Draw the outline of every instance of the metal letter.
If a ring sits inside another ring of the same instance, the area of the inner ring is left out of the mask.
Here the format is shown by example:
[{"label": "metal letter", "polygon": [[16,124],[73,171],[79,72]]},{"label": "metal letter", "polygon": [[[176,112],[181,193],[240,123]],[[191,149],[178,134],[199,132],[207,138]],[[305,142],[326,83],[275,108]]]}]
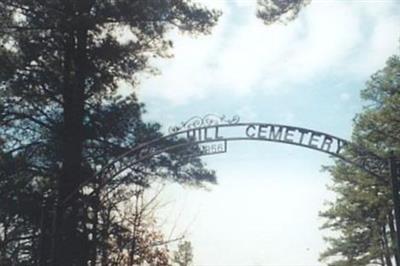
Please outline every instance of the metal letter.
[{"label": "metal letter", "polygon": [[[333,142],[333,139],[331,137],[324,135],[324,138],[321,146],[321,150],[323,150],[330,151],[332,142]],[[325,147],[325,146],[327,146],[326,150]]]},{"label": "metal letter", "polygon": [[219,136],[219,128],[217,125],[215,128],[215,139],[223,139],[223,136]]},{"label": "metal letter", "polygon": [[257,128],[253,125],[249,125],[246,129],[246,133],[247,137],[252,138],[256,137],[255,136],[255,133],[251,134],[249,133],[250,129],[256,130],[255,129]]},{"label": "metal letter", "polygon": [[312,132],[310,137],[308,145],[310,146],[318,149],[318,145],[315,143],[313,142],[318,141],[319,141],[319,138],[318,137],[322,136],[318,134],[317,134],[313,132]]},{"label": "metal letter", "polygon": [[337,139],[337,147],[336,154],[339,154],[340,152],[343,148],[343,147],[347,145],[347,144],[346,142],[339,139]]},{"label": "metal letter", "polygon": [[208,137],[208,133],[207,135],[208,131],[208,128],[204,128],[204,140],[207,140],[205,141],[209,140],[213,140],[213,138],[212,137]]},{"label": "metal letter", "polygon": [[282,128],[278,126],[276,126],[280,129],[276,132],[275,131],[275,126],[271,126],[270,133],[270,139],[275,140],[281,140],[282,134]]},{"label": "metal letter", "polygon": [[191,130],[187,131],[187,136],[188,140],[195,140],[196,138],[196,132],[194,128],[193,130]]},{"label": "metal letter", "polygon": [[263,135],[261,134],[264,133],[266,134],[267,132],[266,130],[268,126],[262,125],[260,125],[258,129],[258,138],[266,138],[266,135]]},{"label": "metal letter", "polygon": [[302,141],[303,143],[304,136],[307,132],[301,129],[297,130],[299,131],[301,135],[300,134],[299,144],[303,144]]},{"label": "metal letter", "polygon": [[286,128],[286,131],[284,137],[284,141],[289,142],[294,142],[293,138],[294,136],[294,129],[290,128]]},{"label": "metal letter", "polygon": [[198,135],[198,141],[201,141],[202,139],[202,133],[201,128],[199,129],[197,129]]}]

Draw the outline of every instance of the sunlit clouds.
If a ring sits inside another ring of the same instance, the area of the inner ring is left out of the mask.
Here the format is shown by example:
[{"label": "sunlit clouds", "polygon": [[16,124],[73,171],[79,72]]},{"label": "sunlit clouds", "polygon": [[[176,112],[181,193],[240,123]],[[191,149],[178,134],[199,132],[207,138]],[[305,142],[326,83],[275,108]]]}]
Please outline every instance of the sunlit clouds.
[{"label": "sunlit clouds", "polygon": [[[360,92],[370,76],[384,66],[386,59],[399,51],[400,27],[400,5],[398,1],[345,1],[315,0],[302,11],[297,19],[287,25],[266,26],[255,17],[256,1],[236,0],[197,0],[224,12],[212,35],[195,37],[185,36],[174,33],[174,58],[154,61],[162,73],[157,77],[142,78],[138,97],[148,106],[147,119],[161,122],[165,129],[193,116],[212,113],[241,116],[243,122],[279,123],[309,128],[332,134],[347,139],[351,137],[353,117],[361,110]],[[216,170],[219,184],[209,192],[184,189],[176,186],[167,189],[166,200],[174,201],[175,210],[164,211],[168,217],[180,217],[177,229],[190,231],[189,239],[194,243],[195,266],[300,265],[321,265],[318,261],[318,254],[324,249],[323,234],[318,228],[323,224],[317,213],[323,208],[323,202],[333,196],[326,188],[330,178],[328,172],[321,172],[321,166],[332,164],[332,159],[316,152],[281,144],[243,142],[229,145],[227,154],[204,158],[210,167]]]},{"label": "sunlit clouds", "polygon": [[193,99],[212,97],[214,92],[228,93],[238,97],[257,91],[268,94],[274,94],[297,88],[301,85],[317,80],[322,76],[334,74],[338,76],[343,76],[356,74],[365,77],[384,63],[385,59],[397,50],[400,31],[398,27],[400,12],[393,12],[400,7],[393,1],[372,2],[368,1],[315,1],[301,12],[298,19],[287,25],[273,25],[267,27],[255,17],[255,6],[252,1],[216,1],[213,6],[222,10],[223,15],[212,35],[195,38],[187,36],[180,36],[175,40],[174,59],[158,61],[156,65],[161,69],[162,75],[143,80],[141,92],[144,96],[163,98],[174,104],[188,104]]}]

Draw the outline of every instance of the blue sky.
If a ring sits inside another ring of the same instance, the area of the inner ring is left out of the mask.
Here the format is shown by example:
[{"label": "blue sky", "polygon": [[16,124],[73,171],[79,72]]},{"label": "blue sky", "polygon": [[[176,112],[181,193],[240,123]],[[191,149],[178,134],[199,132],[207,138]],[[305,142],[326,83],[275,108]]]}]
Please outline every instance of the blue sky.
[{"label": "blue sky", "polygon": [[[222,10],[224,14],[210,36],[193,37],[173,32],[172,37],[175,41],[174,58],[154,61],[161,71],[161,75],[142,78],[138,95],[148,108],[146,119],[160,122],[166,128],[196,115],[214,114],[240,115],[243,122],[254,122],[279,123],[310,128],[348,139],[351,135],[352,120],[361,107],[359,95],[370,75],[382,67],[389,56],[399,52],[400,26],[400,1],[369,1],[315,0],[301,12],[299,18],[287,25],[264,26],[255,16],[255,0],[197,0],[203,4]],[[318,262],[318,255],[325,247],[322,237],[328,233],[319,231],[322,221],[317,217],[325,202],[335,196],[325,189],[330,180],[328,175],[320,171],[322,165],[333,163],[328,156],[298,147],[268,143],[243,143],[229,144],[229,153],[205,158],[209,167],[217,171],[220,184],[209,191],[199,191],[174,185],[169,186],[164,196],[166,200],[173,202],[165,212],[173,222],[178,224],[176,231],[188,230],[188,237],[194,244],[195,266],[272,265],[277,266],[324,265]]]}]

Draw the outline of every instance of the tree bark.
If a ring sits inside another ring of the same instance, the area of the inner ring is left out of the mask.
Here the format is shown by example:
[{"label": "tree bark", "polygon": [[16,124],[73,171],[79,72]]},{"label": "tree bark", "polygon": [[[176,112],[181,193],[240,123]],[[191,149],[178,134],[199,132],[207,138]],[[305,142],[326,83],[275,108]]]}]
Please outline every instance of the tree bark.
[{"label": "tree bark", "polygon": [[[84,25],[78,25],[75,30],[74,25],[66,25],[67,29],[66,33],[64,67],[63,116],[64,121],[63,134],[63,161],[59,183],[59,202],[57,217],[57,239],[55,264],[68,266],[77,265],[84,265],[85,261],[87,245],[83,245],[87,242],[86,236],[82,233],[87,230],[78,230],[79,226],[79,221],[83,206],[78,192],[76,191],[84,178],[82,168],[83,159],[84,125],[85,88],[87,55],[86,51],[87,47],[87,30]],[[74,9],[70,1],[66,2],[66,11],[67,15],[74,23],[78,24]],[[64,200],[68,198],[68,202]]]},{"label": "tree bark", "polygon": [[384,260],[385,264],[383,265],[392,266],[393,266],[391,260],[392,258],[390,250],[390,245],[387,237],[386,226],[387,225],[383,225],[381,231],[381,236],[382,248],[384,256]]},{"label": "tree bark", "polygon": [[98,193],[94,193],[96,194],[93,197],[94,201],[93,212],[93,220],[92,225],[93,227],[91,231],[92,231],[91,249],[90,254],[91,252],[91,262],[90,266],[96,266],[97,259],[98,241],[98,224],[99,220],[98,218],[100,206],[100,201]]},{"label": "tree bark", "polygon": [[[394,223],[394,218],[393,214],[389,212],[388,217],[388,222],[390,231],[390,235],[392,246],[395,246],[396,244],[396,231]],[[400,266],[400,254],[398,254],[395,252],[394,256],[395,258],[396,266]]]}]

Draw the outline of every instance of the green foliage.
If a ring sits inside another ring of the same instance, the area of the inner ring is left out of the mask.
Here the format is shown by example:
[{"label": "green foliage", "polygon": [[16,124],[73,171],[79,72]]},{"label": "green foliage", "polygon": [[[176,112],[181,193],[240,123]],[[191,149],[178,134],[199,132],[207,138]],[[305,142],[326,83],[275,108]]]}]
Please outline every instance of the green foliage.
[{"label": "green foliage", "polygon": [[309,4],[312,0],[257,0],[258,4],[257,17],[263,20],[263,21],[267,26],[276,22],[286,23],[296,18],[303,7]]},{"label": "green foliage", "polygon": [[174,252],[173,262],[179,266],[188,266],[192,265],[193,259],[193,249],[190,241],[184,241],[178,245],[178,250]]},{"label": "green foliage", "polygon": [[[337,161],[333,167],[328,168],[333,178],[333,185],[329,188],[336,193],[337,199],[329,204],[327,209],[320,214],[327,220],[323,227],[336,232],[335,236],[326,239],[329,244],[329,248],[321,254],[321,259],[328,261],[328,265],[336,266],[343,265],[358,265],[362,266],[376,264],[391,266],[393,257],[395,257],[395,230],[393,214],[393,205],[389,178],[383,179],[367,175],[354,167]],[[388,151],[393,150],[398,157],[400,153],[400,122],[398,118],[400,114],[400,60],[398,56],[393,56],[387,61],[386,66],[371,77],[361,95],[366,102],[363,112],[356,117],[354,125],[353,142],[370,150],[383,157],[387,157]],[[357,157],[348,150],[349,156]],[[399,263],[398,255],[395,260]],[[386,171],[383,175],[389,176]]]},{"label": "green foliage", "polygon": [[[171,57],[173,44],[167,33],[176,30],[193,35],[208,34],[217,21],[219,13],[185,0],[100,0],[96,1],[90,0],[5,0],[0,2],[0,134],[1,138],[0,199],[0,259],[7,262],[3,264],[18,262],[22,265],[85,265],[89,262],[95,266],[101,254],[109,249],[107,236],[95,228],[105,223],[116,231],[119,227],[105,211],[127,197],[115,198],[108,192],[115,187],[132,185],[149,186],[151,179],[160,178],[193,184],[216,181],[214,173],[206,169],[199,159],[181,161],[182,155],[172,151],[142,163],[112,178],[99,171],[106,165],[131,148],[151,139],[162,136],[159,125],[155,123],[145,123],[140,116],[145,110],[133,94],[126,97],[118,96],[118,83],[124,81],[136,89],[138,74],[145,72],[157,72],[150,64],[150,59]],[[173,139],[168,141],[175,143],[182,140]]]}]

